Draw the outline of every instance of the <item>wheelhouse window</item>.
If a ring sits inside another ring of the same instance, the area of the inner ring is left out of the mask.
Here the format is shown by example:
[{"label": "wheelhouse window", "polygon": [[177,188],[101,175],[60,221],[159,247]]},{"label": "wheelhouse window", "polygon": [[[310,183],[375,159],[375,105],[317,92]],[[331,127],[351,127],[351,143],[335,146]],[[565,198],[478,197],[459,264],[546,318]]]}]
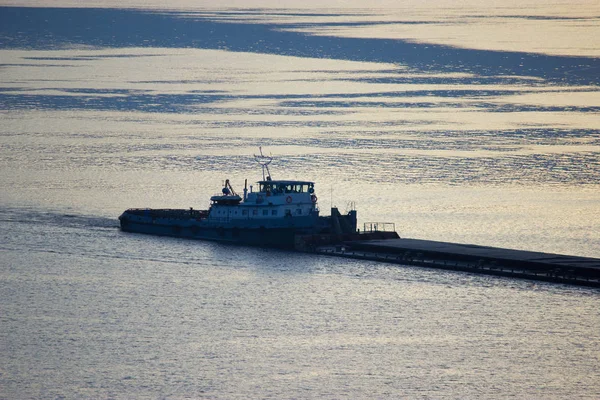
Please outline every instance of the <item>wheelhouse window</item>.
[{"label": "wheelhouse window", "polygon": [[259,183],[259,191],[268,195],[268,196],[273,195],[292,193],[314,193],[314,184],[310,182],[299,182],[265,181]]}]

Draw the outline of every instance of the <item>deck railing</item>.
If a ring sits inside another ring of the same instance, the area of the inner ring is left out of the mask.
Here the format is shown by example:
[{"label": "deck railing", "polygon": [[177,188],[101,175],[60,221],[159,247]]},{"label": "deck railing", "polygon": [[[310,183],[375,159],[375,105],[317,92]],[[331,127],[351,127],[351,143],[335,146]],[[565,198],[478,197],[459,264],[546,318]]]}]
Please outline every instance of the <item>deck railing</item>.
[{"label": "deck railing", "polygon": [[395,232],[395,223],[385,222],[366,222],[363,227],[363,231],[366,232]]}]

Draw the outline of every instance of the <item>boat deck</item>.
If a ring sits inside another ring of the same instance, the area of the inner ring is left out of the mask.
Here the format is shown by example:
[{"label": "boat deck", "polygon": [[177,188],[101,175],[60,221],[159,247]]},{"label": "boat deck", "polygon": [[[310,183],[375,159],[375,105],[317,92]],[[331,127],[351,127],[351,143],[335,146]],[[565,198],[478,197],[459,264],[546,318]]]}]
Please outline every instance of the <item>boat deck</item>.
[{"label": "boat deck", "polygon": [[408,251],[428,253],[430,256],[435,254],[445,257],[452,256],[452,258],[467,258],[489,259],[514,263],[523,263],[536,264],[548,266],[578,268],[594,269],[600,272],[600,259],[594,258],[547,253],[508,249],[486,246],[433,241],[415,239],[399,238],[396,239],[367,241],[352,243],[353,248],[377,249],[378,251],[397,252],[404,252]]},{"label": "boat deck", "polygon": [[393,239],[356,241],[345,242],[343,246],[323,246],[317,249],[318,253],[358,259],[364,259],[437,268],[488,274],[566,283],[589,286],[600,287],[600,259],[596,258],[565,255],[465,244],[401,238]]}]

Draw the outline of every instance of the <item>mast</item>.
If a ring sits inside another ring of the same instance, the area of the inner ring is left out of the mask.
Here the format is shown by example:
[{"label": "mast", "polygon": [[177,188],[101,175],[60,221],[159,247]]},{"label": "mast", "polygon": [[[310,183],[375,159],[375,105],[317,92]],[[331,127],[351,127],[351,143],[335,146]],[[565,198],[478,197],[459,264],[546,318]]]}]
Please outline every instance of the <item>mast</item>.
[{"label": "mast", "polygon": [[[259,146],[260,155],[254,155],[255,159],[262,167],[263,181],[267,180],[271,180],[271,177],[268,165],[272,162],[273,158],[272,156],[267,156],[263,154],[262,150],[262,146]],[[266,170],[266,174],[265,176],[265,172]]]}]

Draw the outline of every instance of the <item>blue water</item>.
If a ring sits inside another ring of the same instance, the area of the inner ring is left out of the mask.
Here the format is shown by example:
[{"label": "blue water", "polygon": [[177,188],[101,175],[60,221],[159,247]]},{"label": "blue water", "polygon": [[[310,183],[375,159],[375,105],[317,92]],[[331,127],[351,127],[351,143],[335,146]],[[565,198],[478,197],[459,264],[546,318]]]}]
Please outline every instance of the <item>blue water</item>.
[{"label": "blue water", "polygon": [[[479,48],[377,36],[397,17],[402,29],[457,29],[475,20],[494,29],[506,22],[491,13],[446,20],[462,8],[399,16],[397,9],[309,8],[304,10],[247,8],[225,9],[196,8],[181,1],[167,11],[123,2],[122,8],[0,8],[0,394],[0,398],[521,398],[600,398],[598,291],[591,289],[235,246],[121,233],[116,218],[126,207],[204,207],[228,177],[237,190],[261,177],[253,156],[259,146],[276,157],[271,169],[274,177],[315,181],[321,211],[355,202],[360,222],[393,221],[401,236],[600,257],[599,60],[593,47],[586,55],[558,54],[548,41],[547,51],[499,50],[482,33]],[[503,12],[522,23],[579,23],[582,37],[599,23],[593,6],[586,15],[559,18],[551,8],[511,8]],[[317,34],[323,28],[372,29],[376,36]]]}]

